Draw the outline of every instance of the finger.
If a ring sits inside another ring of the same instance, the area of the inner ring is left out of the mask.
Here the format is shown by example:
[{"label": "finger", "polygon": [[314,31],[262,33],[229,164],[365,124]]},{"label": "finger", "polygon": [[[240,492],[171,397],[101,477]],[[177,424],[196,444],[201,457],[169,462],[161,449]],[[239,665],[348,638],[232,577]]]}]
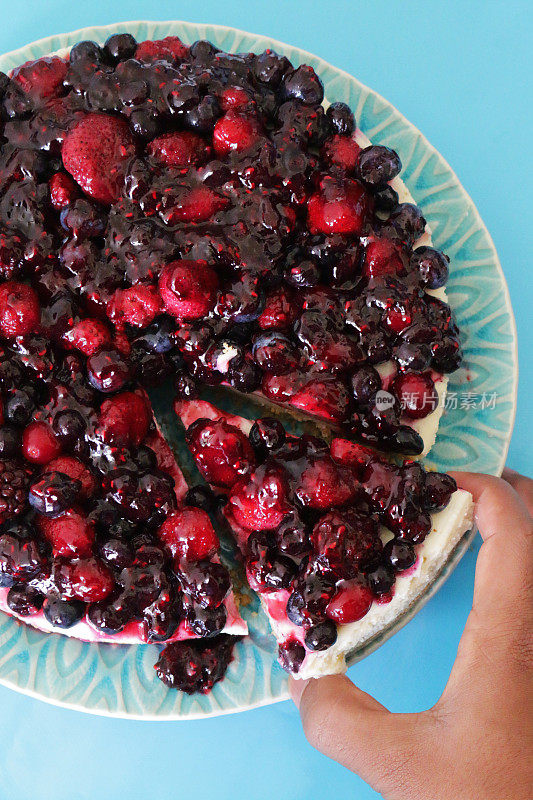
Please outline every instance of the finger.
[{"label": "finger", "polygon": [[487,624],[492,624],[494,613],[500,618],[512,612],[512,617],[516,617],[517,607],[530,602],[530,589],[532,581],[533,545],[533,520],[524,502],[511,485],[505,481],[492,476],[470,473],[452,473],[460,487],[471,492],[475,501],[475,519],[484,542],[477,559],[474,595],[474,609],[482,611]]},{"label": "finger", "polygon": [[533,480],[530,478],[522,475],[514,470],[506,467],[503,471],[502,478],[514,488],[525,504],[530,514],[533,516]]},{"label": "finger", "polygon": [[380,792],[386,794],[392,791],[400,795],[402,789],[423,784],[434,726],[430,711],[423,714],[392,714],[373,698],[359,689],[344,675],[335,675],[317,679],[302,681],[290,680],[291,694],[299,708],[305,735],[311,744],[321,752],[355,772]]}]

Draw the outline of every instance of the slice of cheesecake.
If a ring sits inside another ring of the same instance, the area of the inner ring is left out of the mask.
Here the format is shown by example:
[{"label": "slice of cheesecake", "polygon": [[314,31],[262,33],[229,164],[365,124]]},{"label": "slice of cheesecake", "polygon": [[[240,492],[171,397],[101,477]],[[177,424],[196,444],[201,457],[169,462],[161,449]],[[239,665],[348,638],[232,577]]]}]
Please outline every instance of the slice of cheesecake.
[{"label": "slice of cheesecake", "polygon": [[437,577],[465,533],[473,527],[473,503],[470,494],[457,488],[451,476],[425,471],[419,463],[406,460],[400,467],[350,441],[336,437],[331,444],[312,436],[295,437],[287,434],[279,421],[268,417],[253,422],[224,412],[204,401],[179,401],[175,410],[187,430],[186,439],[200,471],[213,489],[226,497],[222,512],[239,545],[249,584],[259,595],[279,646],[279,659],[284,668],[297,677],[306,678],[340,672],[346,668],[346,659],[405,613]]}]

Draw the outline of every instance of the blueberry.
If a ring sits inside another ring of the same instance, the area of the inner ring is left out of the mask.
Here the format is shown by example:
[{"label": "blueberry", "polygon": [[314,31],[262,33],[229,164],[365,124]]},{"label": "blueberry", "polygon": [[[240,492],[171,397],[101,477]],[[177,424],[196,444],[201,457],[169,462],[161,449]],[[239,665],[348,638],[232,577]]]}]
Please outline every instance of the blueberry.
[{"label": "blueberry", "polygon": [[283,78],[281,89],[282,98],[285,100],[298,100],[307,105],[319,105],[322,101],[324,97],[324,91],[322,83],[312,67],[308,65],[303,65],[289,72]]},{"label": "blueberry", "polygon": [[387,442],[393,451],[407,455],[418,455],[422,453],[424,448],[424,443],[422,438],[414,429],[407,425],[400,425]]},{"label": "blueberry", "polygon": [[103,52],[99,45],[92,41],[80,41],[71,48],[69,58],[70,64],[75,64],[80,61],[86,61],[98,63],[103,59]]},{"label": "blueberry", "polygon": [[374,568],[372,571],[367,573],[367,580],[369,587],[374,594],[379,596],[390,593],[395,581],[393,570],[381,564]]},{"label": "blueberry", "polygon": [[434,368],[442,372],[452,372],[459,368],[461,364],[463,355],[461,346],[459,342],[455,337],[449,336],[444,336],[441,341],[435,343],[432,348],[432,364]]},{"label": "blueberry", "polygon": [[236,365],[234,369],[230,368],[227,378],[230,385],[236,390],[245,393],[250,393],[258,389],[261,383],[262,377],[262,373],[260,369],[254,362],[247,359],[242,364]]},{"label": "blueberry", "polygon": [[218,118],[222,115],[222,111],[216,98],[211,95],[205,95],[196,106],[185,112],[184,119],[186,126],[199,133],[203,133],[207,134],[211,133]]},{"label": "blueberry", "polygon": [[418,270],[421,276],[423,285],[430,289],[436,289],[441,287],[447,282],[449,271],[449,259],[445,254],[433,248],[424,246],[414,250],[410,260],[410,265],[413,270]]},{"label": "blueberry", "polygon": [[371,145],[360,152],[359,161],[359,171],[361,179],[368,185],[374,187],[382,187],[399,174],[401,170],[401,162],[397,153],[391,149],[381,145]]},{"label": "blueberry", "polygon": [[29,503],[38,513],[52,517],[61,514],[73,505],[81,489],[81,483],[60,472],[54,472],[46,474],[30,487],[29,494]]},{"label": "blueberry", "polygon": [[98,554],[101,559],[111,567],[120,570],[131,565],[134,559],[134,555],[132,549],[126,541],[116,538],[110,538],[98,546]]},{"label": "blueberry", "polygon": [[266,417],[256,421],[250,430],[249,437],[251,443],[255,450],[261,458],[265,458],[269,452],[277,450],[285,441],[286,436],[284,427],[277,419]]},{"label": "blueberry", "polygon": [[7,605],[13,612],[23,617],[36,615],[41,609],[44,599],[43,595],[35,589],[29,586],[21,586],[16,584],[10,588],[7,597]]},{"label": "blueberry", "polygon": [[297,355],[295,347],[287,335],[278,331],[272,331],[256,335],[252,343],[252,353],[255,360],[262,370],[266,372],[278,375],[287,373],[296,367]]},{"label": "blueberry", "polygon": [[112,635],[121,631],[124,627],[128,620],[128,610],[118,602],[116,604],[110,603],[106,600],[90,605],[87,616],[89,621],[95,628],[103,633]]},{"label": "blueberry", "polygon": [[178,577],[183,590],[191,599],[203,608],[212,608],[220,605],[230,589],[230,578],[227,570],[223,565],[203,560],[190,564],[183,565],[183,569],[179,572]]},{"label": "blueberry", "polygon": [[351,382],[353,395],[356,403],[361,406],[369,405],[372,402],[376,392],[381,388],[381,378],[377,370],[373,367],[369,365],[365,365],[358,368],[351,376]]},{"label": "blueberry", "polygon": [[409,245],[410,245],[420,237],[425,229],[426,221],[418,207],[413,204],[407,203],[401,203],[398,207],[390,216],[387,224],[392,227],[398,236]]},{"label": "blueberry", "polygon": [[136,339],[136,343],[142,343],[146,348],[158,353],[167,353],[175,347],[176,341],[176,321],[168,316],[161,316],[143,330],[143,334]]},{"label": "blueberry", "polygon": [[109,37],[106,41],[103,49],[105,54],[111,59],[115,61],[120,61],[128,59],[134,55],[137,45],[135,38],[131,34],[125,33],[120,34],[115,34]]},{"label": "blueberry", "polygon": [[305,640],[305,644],[308,649],[312,651],[322,651],[327,649],[333,645],[337,638],[337,629],[335,623],[330,620],[326,621],[313,626],[306,631]]},{"label": "blueberry", "polygon": [[63,443],[70,445],[74,444],[84,435],[86,426],[83,418],[80,413],[72,409],[67,409],[56,414],[53,420],[53,428],[55,433],[61,439]]},{"label": "blueberry", "polygon": [[326,114],[330,120],[336,134],[350,136],[354,133],[356,125],[354,116],[351,110],[347,104],[343,102],[337,102],[330,105],[327,110]]},{"label": "blueberry", "polygon": [[307,288],[316,286],[320,281],[320,272],[318,267],[312,260],[303,260],[292,266],[285,276],[285,281],[290,285],[296,288]]},{"label": "blueberry", "polygon": [[58,628],[67,629],[79,622],[84,616],[86,607],[84,603],[74,600],[67,601],[57,598],[46,598],[43,604],[43,612],[45,617],[49,623]]},{"label": "blueberry", "polygon": [[217,53],[221,50],[215,47],[212,43],[206,40],[196,40],[190,47],[190,56],[195,60],[204,63],[212,60]]},{"label": "blueberry", "polygon": [[262,83],[272,88],[276,88],[279,84],[283,76],[291,67],[290,61],[285,57],[278,54],[270,50],[265,50],[262,54],[255,56],[252,69],[255,78]]},{"label": "blueberry", "polygon": [[22,442],[21,432],[11,425],[4,425],[0,427],[0,457],[11,457],[19,454]]},{"label": "blueberry", "polygon": [[227,612],[224,604],[214,608],[205,608],[193,602],[188,609],[186,616],[188,625],[193,632],[201,637],[208,637],[213,636],[221,632],[226,624],[227,616]]},{"label": "blueberry", "polygon": [[157,115],[153,112],[141,108],[133,111],[129,118],[130,125],[133,131],[139,138],[149,140],[153,139],[158,135],[160,128],[159,121]]},{"label": "blueberry", "polygon": [[410,568],[415,563],[416,555],[414,548],[410,543],[400,540],[391,539],[385,546],[383,552],[385,557],[396,572],[400,572]]},{"label": "blueberry", "polygon": [[376,210],[381,212],[388,213],[392,212],[398,206],[399,200],[398,193],[388,184],[374,192],[374,201]]},{"label": "blueberry", "polygon": [[185,497],[185,503],[186,505],[202,509],[208,512],[212,512],[216,505],[216,498],[212,490],[207,486],[199,485],[189,489]]},{"label": "blueberry", "polygon": [[432,352],[429,344],[410,342],[402,342],[394,351],[393,356],[400,367],[405,370],[420,372],[425,370],[429,367],[432,357]]},{"label": "blueberry", "polygon": [[87,365],[87,370],[90,383],[98,390],[104,393],[111,393],[119,391],[123,388],[130,379],[130,371],[128,366],[124,359],[117,351],[108,349],[99,351],[88,358]]},{"label": "blueberry", "polygon": [[278,652],[278,659],[283,669],[290,673],[298,673],[305,657],[305,649],[301,643],[294,639],[279,645]]},{"label": "blueberry", "polygon": [[9,396],[5,404],[5,417],[8,422],[18,426],[25,426],[31,419],[35,406],[35,394],[33,390],[28,388],[15,389]]}]

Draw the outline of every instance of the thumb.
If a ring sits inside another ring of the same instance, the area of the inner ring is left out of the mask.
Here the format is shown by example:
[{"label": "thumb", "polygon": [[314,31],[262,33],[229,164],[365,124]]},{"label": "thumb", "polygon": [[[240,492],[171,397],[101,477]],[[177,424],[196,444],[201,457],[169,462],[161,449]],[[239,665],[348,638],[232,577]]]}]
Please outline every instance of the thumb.
[{"label": "thumb", "polygon": [[355,772],[380,793],[388,797],[399,796],[407,798],[415,787],[422,788],[426,782],[428,758],[434,758],[434,749],[430,746],[435,726],[432,711],[415,714],[393,714],[372,697],[358,688],[344,675],[333,675],[317,679],[301,680],[290,679],[289,686],[292,697],[299,709],[306,738],[316,749]]}]

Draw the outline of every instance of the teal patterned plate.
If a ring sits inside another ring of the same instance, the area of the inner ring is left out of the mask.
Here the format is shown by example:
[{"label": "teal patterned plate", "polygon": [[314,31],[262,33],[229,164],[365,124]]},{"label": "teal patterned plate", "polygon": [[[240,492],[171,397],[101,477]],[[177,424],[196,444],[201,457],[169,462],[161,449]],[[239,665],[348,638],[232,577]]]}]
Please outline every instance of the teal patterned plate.
[{"label": "teal patterned plate", "polygon": [[[375,143],[384,143],[399,151],[403,165],[402,177],[429,222],[435,244],[450,255],[452,268],[447,290],[464,337],[465,367],[450,377],[449,398],[436,443],[428,459],[429,465],[443,470],[460,469],[499,474],[503,468],[514,422],[518,374],[515,325],[507,288],[495,247],[474,205],[449,165],[414,126],[383,98],[346,73],[304,51],[267,38],[224,27],[175,22],[128,22],[105,27],[95,27],[46,38],[0,57],[0,69],[6,72],[21,63],[73,45],[84,38],[103,42],[112,32],[129,31],[139,40],[178,35],[186,44],[205,37],[224,50],[260,52],[270,47],[288,56],[295,64],[310,63],[321,77],[329,102],[344,100],[353,108],[360,128]],[[275,661],[275,644],[265,617],[252,597],[242,613],[249,623],[250,636],[237,645],[235,658],[224,680],[207,696],[190,696],[164,688],[152,669],[158,653],[154,646],[90,645],[59,634],[42,634],[0,612],[0,683],[55,704],[98,714],[156,720],[186,719],[235,712],[287,699],[286,677]],[[355,655],[353,661],[363,658],[405,624],[438,589],[456,565],[472,539],[471,534],[463,540],[435,582],[410,610]],[[177,428],[169,413],[168,429]]]}]

